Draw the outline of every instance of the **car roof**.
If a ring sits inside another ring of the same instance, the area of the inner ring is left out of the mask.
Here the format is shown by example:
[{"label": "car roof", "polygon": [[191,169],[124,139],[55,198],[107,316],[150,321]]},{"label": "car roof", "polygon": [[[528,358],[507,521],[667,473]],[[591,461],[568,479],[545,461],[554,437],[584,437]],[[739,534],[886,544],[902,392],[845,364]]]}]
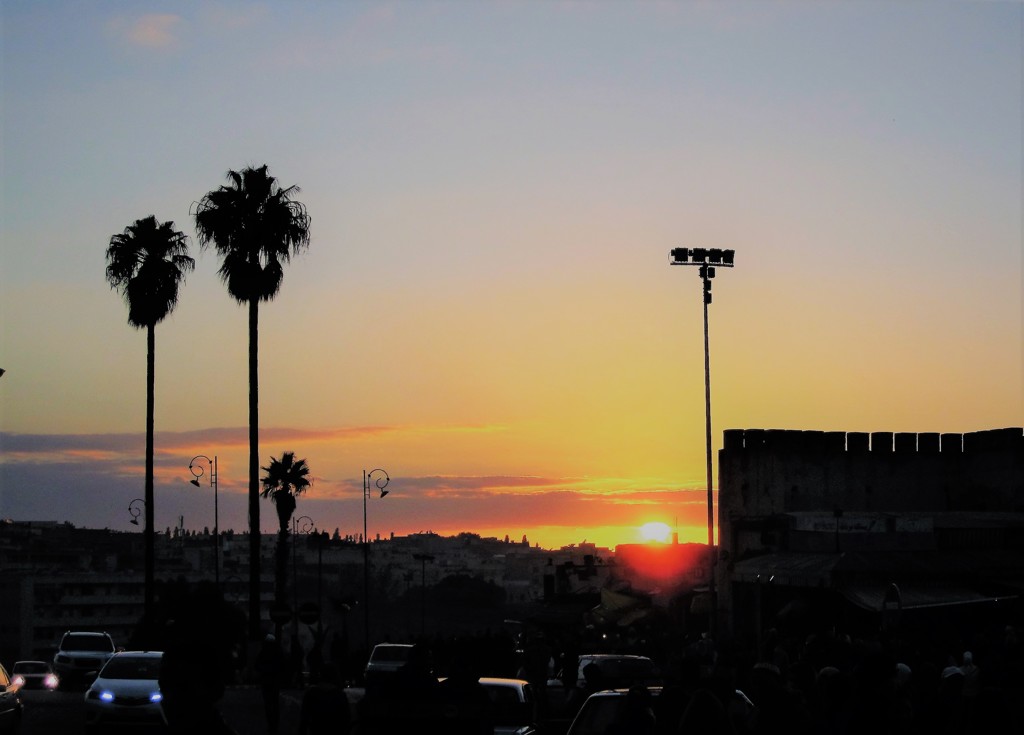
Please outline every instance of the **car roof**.
[{"label": "car roof", "polygon": [[526,685],[529,683],[527,680],[515,678],[497,677],[479,677],[479,681],[481,684],[497,686],[517,686]]},{"label": "car roof", "polygon": [[578,657],[580,660],[585,659],[607,660],[610,659],[645,659],[650,660],[649,657],[635,654],[582,654]]},{"label": "car roof", "polygon": [[147,657],[151,658],[160,657],[163,655],[163,651],[137,650],[132,651],[121,651],[114,654],[117,657]]},{"label": "car roof", "polygon": [[[588,698],[623,697],[629,695],[630,689],[628,688],[604,689],[593,693]],[[643,687],[651,696],[657,696],[661,694],[663,687],[659,686],[649,686]]]}]

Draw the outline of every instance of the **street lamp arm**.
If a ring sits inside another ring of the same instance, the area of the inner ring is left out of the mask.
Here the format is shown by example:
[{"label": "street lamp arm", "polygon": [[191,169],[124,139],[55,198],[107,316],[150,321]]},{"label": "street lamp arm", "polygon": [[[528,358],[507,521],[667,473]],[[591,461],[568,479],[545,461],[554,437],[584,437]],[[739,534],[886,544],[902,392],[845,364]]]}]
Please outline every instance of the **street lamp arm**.
[{"label": "street lamp arm", "polygon": [[[376,468],[365,473],[367,482],[365,489],[368,497],[369,491],[369,485],[371,480],[381,492],[381,497],[387,494],[384,488],[388,485],[390,478],[387,472],[381,468]],[[373,480],[374,473],[382,473],[376,480]]]},{"label": "street lamp arm", "polygon": [[190,483],[200,488],[200,479],[205,473],[205,469],[202,463],[196,463],[204,459],[209,466],[210,485],[214,490],[214,553],[215,583],[220,589],[220,564],[219,501],[217,457],[211,458],[203,453],[192,458],[188,467],[194,478]]},{"label": "street lamp arm", "polygon": [[203,454],[200,454],[192,458],[189,464],[189,470],[193,475],[195,479],[190,482],[198,487],[200,478],[205,474],[205,469],[201,463],[197,465],[197,461],[203,459],[208,463],[211,469],[210,476],[210,483],[212,487],[216,482],[216,460],[209,457]]}]

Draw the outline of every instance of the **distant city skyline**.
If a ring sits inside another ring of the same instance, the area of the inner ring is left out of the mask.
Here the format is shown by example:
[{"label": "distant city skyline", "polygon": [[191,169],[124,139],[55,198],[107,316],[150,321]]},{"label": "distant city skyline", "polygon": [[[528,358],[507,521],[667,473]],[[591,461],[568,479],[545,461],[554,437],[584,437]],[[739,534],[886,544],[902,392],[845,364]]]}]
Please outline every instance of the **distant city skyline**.
[{"label": "distant city skyline", "polygon": [[[709,319],[714,448],[732,427],[850,431],[965,432],[1019,425],[1024,411],[1022,300],[1022,3],[591,3],[126,3],[100,2],[4,3],[1,7],[0,365],[0,517],[129,530],[128,502],[143,495],[146,342],[103,277],[108,238],[150,213],[190,236],[197,269],[186,278],[176,310],[156,327],[156,528],[213,526],[213,489],[189,485],[192,456],[219,456],[220,528],[246,530],[246,316],[217,278],[219,259],[196,247],[191,206],[235,169],[266,163],[283,186],[296,185],[312,219],[310,248],[287,265],[280,295],[260,308],[260,465],[288,450],[309,462],[315,483],[296,511],[326,529],[362,533],[362,470],[386,468],[391,494],[366,502],[369,535],[472,532],[558,547],[587,540],[607,547],[639,541],[644,523],[666,523],[685,542],[706,540],[701,284],[693,270],[668,267],[672,247],[735,248],[737,266],[715,280]],[[277,518],[268,502],[260,515],[264,532],[273,532]]]}]

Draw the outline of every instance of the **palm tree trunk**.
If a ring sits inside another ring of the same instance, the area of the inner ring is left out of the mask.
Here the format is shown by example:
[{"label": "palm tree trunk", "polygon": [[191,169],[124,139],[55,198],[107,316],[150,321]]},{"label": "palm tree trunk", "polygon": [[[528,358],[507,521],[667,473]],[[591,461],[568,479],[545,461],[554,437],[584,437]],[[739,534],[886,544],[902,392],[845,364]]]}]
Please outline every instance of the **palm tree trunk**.
[{"label": "palm tree trunk", "polygon": [[250,639],[254,641],[259,640],[261,627],[260,572],[260,516],[259,499],[260,495],[259,476],[258,379],[258,297],[249,298],[249,497],[250,569],[249,592],[249,617]]},{"label": "palm tree trunk", "polygon": [[152,621],[154,598],[155,544],[154,529],[154,402],[155,366],[155,325],[150,323],[147,327],[147,385],[145,483],[144,497],[145,505],[144,550],[144,616],[148,623]]}]

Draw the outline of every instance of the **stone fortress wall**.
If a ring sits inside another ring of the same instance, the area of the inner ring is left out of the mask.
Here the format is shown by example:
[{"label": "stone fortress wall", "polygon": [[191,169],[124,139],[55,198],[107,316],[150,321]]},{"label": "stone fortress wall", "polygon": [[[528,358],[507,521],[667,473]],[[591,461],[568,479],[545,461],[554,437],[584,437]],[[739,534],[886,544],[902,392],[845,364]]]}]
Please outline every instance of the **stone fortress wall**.
[{"label": "stone fortress wall", "polygon": [[788,512],[831,511],[882,513],[975,512],[1024,513],[1024,428],[1006,428],[964,433],[930,433],[854,432],[745,429],[726,430],[719,456],[719,518],[722,548],[729,548],[730,519],[770,516]]}]

